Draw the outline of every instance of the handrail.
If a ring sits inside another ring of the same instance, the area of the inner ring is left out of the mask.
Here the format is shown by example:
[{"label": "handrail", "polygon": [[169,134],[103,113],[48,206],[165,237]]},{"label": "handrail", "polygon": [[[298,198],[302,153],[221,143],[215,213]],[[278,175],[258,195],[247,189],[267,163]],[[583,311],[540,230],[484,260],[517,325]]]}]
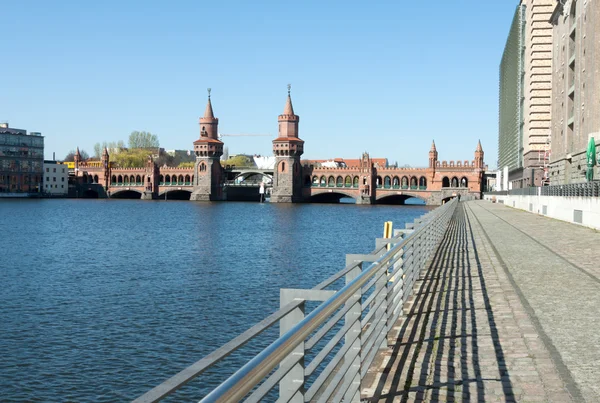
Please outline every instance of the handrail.
[{"label": "handrail", "polygon": [[[298,364],[300,358],[297,349],[311,350],[338,321],[345,320],[345,325],[328,341],[334,345],[345,339],[345,344],[336,354],[341,354],[353,344],[359,343],[361,348],[369,346],[366,353],[355,357],[349,352],[344,362],[344,371],[348,371],[357,357],[362,357],[357,366],[369,366],[382,342],[387,338],[388,321],[400,315],[402,304],[406,301],[421,270],[443,235],[457,203],[455,199],[415,221],[416,229],[397,238],[387,239],[374,251],[375,256],[384,253],[367,266],[338,291],[332,295],[207,395],[201,402],[239,401],[255,388],[250,401],[258,400],[267,393]],[[133,402],[138,403],[156,402],[178,389],[289,314],[304,303],[304,299],[296,299],[217,350],[146,393]],[[349,265],[311,290],[320,290],[349,275],[362,265],[360,261]],[[307,393],[314,396],[320,389],[326,377],[322,372]],[[317,354],[318,361],[310,363],[307,377],[320,365],[324,354]],[[334,378],[345,385],[349,382],[345,374],[337,374]],[[259,387],[255,389],[279,364],[280,368]],[[324,394],[333,393],[335,386],[328,384]],[[372,325],[365,330],[360,320],[364,313],[363,321]],[[307,348],[305,342],[318,328],[322,328],[312,337]],[[395,283],[389,283],[391,274],[400,279]],[[348,315],[356,314],[356,308],[359,314],[357,318],[349,319]],[[409,270],[405,270],[405,263],[410,263]],[[325,368],[334,368],[333,361]],[[419,251],[412,250],[415,245],[419,246]],[[362,377],[363,371],[359,371],[356,376]],[[362,303],[360,296],[368,297]]]}]

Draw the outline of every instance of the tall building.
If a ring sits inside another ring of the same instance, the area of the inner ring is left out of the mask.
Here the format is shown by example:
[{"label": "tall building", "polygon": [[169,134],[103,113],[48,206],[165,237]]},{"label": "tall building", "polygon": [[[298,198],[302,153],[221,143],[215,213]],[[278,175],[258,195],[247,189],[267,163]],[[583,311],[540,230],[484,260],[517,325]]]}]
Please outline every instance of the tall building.
[{"label": "tall building", "polygon": [[44,154],[44,139],[40,133],[34,132],[27,134],[26,130],[10,128],[7,123],[0,123],[0,193],[18,193],[23,194],[40,192],[42,181]]},{"label": "tall building", "polygon": [[512,187],[523,187],[542,184],[544,173],[548,163],[548,152],[550,131],[552,91],[552,26],[549,21],[552,14],[554,0],[521,0],[515,12],[500,65],[499,90],[499,125],[498,168],[508,170],[508,180]]},{"label": "tall building", "polygon": [[[555,84],[553,88],[551,160],[550,165],[550,184],[576,183],[585,181],[586,161],[586,151],[590,137],[594,137],[596,144],[600,144],[600,47],[600,0],[556,0],[551,19],[554,41],[553,79]],[[600,173],[597,167],[593,177],[598,178]]]}]

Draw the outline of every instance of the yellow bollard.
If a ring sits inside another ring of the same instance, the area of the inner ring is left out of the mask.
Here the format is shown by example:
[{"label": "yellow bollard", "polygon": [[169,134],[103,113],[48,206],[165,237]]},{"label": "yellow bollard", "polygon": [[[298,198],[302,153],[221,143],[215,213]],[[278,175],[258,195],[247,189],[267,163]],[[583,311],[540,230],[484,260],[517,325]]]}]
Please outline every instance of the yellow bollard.
[{"label": "yellow bollard", "polygon": [[[393,237],[393,223],[390,221],[388,221],[384,223],[384,231],[383,238],[387,238],[388,239]],[[388,252],[391,248],[391,246],[389,243],[387,247]],[[394,278],[392,278],[388,281],[393,282]]]}]

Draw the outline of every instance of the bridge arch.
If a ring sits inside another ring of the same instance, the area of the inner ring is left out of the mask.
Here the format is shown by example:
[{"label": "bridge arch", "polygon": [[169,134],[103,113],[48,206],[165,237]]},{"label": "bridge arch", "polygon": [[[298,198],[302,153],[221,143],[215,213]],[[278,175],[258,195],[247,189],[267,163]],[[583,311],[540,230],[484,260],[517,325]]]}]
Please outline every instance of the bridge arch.
[{"label": "bridge arch", "polygon": [[414,198],[426,203],[427,197],[423,195],[412,194],[403,192],[403,195],[393,194],[389,194],[377,195],[376,200],[377,204],[383,204],[402,205],[406,204],[406,200]]},{"label": "bridge arch", "polygon": [[348,198],[353,199],[356,203],[357,194],[352,193],[351,191],[347,191],[343,190],[344,188],[339,189],[331,192],[327,190],[323,191],[319,191],[315,193],[311,194],[309,201],[315,203],[339,203],[342,198]]},{"label": "bridge arch", "polygon": [[444,178],[443,176],[442,183],[442,187],[450,187],[450,182],[449,178],[445,176]]},{"label": "bridge arch", "polygon": [[[259,177],[263,179],[262,181],[266,178],[268,183],[272,183],[274,177],[270,174],[258,171],[246,171],[238,174],[233,177],[232,181],[236,183],[244,182],[245,181],[253,177]],[[252,181],[255,182],[261,182],[259,181]]]},{"label": "bridge arch", "polygon": [[459,187],[459,182],[457,177],[455,175],[453,178],[452,176],[451,183],[451,187]]},{"label": "bridge arch", "polygon": [[410,185],[411,189],[416,189],[418,185],[417,178],[414,176],[412,176],[410,180]]},{"label": "bridge arch", "polygon": [[419,180],[419,188],[422,189],[426,189],[427,187],[427,180],[425,176],[421,176]]},{"label": "bridge arch", "polygon": [[335,178],[332,176],[331,175],[328,179],[328,186],[331,187],[335,187]]},{"label": "bridge arch", "polygon": [[193,190],[181,189],[172,189],[166,188],[168,189],[163,190],[158,193],[159,198],[170,200],[190,200],[191,195]]},{"label": "bridge arch", "polygon": [[402,189],[407,189],[409,185],[409,181],[407,176],[403,176],[401,180],[401,185]]},{"label": "bridge arch", "polygon": [[400,186],[400,178],[398,176],[394,176],[393,179],[392,184],[393,188],[398,189]]},{"label": "bridge arch", "polygon": [[336,187],[343,187],[343,182],[344,184],[342,176],[337,176],[336,181]]},{"label": "bridge arch", "polygon": [[387,175],[384,178],[383,182],[384,188],[388,189],[391,188],[391,177]]},{"label": "bridge arch", "polygon": [[358,176],[354,176],[353,181],[353,186],[354,188],[358,188],[359,186],[359,178]]},{"label": "bridge arch", "polygon": [[136,189],[120,189],[112,190],[111,188],[110,197],[110,198],[127,199],[140,199],[142,194],[142,192]]},{"label": "bridge arch", "polygon": [[460,187],[468,187],[468,177],[467,179],[464,175],[461,179],[460,183]]}]

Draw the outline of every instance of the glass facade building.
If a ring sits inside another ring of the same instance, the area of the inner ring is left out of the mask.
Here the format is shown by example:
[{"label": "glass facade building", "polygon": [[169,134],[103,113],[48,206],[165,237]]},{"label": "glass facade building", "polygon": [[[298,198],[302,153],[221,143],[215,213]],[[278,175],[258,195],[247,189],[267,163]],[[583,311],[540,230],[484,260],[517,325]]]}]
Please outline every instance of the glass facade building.
[{"label": "glass facade building", "polygon": [[25,130],[9,128],[7,123],[0,123],[0,192],[5,193],[40,193],[43,176],[44,148],[44,138],[38,133],[31,133],[27,134]]},{"label": "glass facade building", "polygon": [[510,172],[523,167],[523,146],[524,112],[525,49],[526,11],[525,5],[521,3],[516,10],[505,47],[500,65],[499,90],[499,133],[498,156],[498,165],[500,169],[507,167]]}]

